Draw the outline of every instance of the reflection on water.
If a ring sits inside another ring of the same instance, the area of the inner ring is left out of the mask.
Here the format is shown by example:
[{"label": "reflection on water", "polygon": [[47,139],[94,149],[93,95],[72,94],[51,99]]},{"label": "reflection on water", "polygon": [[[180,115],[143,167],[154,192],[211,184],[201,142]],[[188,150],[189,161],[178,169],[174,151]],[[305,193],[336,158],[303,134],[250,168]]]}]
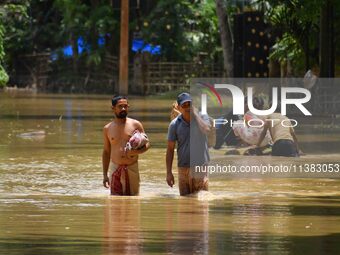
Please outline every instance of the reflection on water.
[{"label": "reflection on water", "polygon": [[115,199],[114,197],[107,199],[104,215],[104,229],[103,254],[141,254],[142,241],[143,237],[142,238],[141,223],[140,200],[120,199]]},{"label": "reflection on water", "polygon": [[[179,197],[178,187],[170,188],[165,184],[165,142],[171,104],[172,100],[134,98],[130,100],[132,116],[142,121],[152,143],[152,148],[140,158],[141,184],[141,196],[130,198],[110,197],[101,184],[102,127],[111,119],[109,96],[40,95],[32,97],[18,96],[12,98],[0,93],[0,254],[7,254],[159,254],[215,254],[219,253],[238,254],[340,254],[340,179],[292,178],[251,178],[228,178],[222,175],[210,176],[210,192],[201,192],[191,197]],[[294,161],[299,162],[339,162],[340,132],[303,128],[308,131],[297,130],[303,148],[309,154]],[[247,164],[275,162],[282,163],[284,159],[229,156],[226,161],[236,164]]]},{"label": "reflection on water", "polygon": [[139,199],[130,199],[112,198],[107,200],[104,216],[104,229],[103,254],[130,254],[153,253],[182,254],[208,254],[209,250],[209,207],[208,202],[199,203],[195,200],[191,199],[183,199],[158,202],[152,204],[143,202]]}]

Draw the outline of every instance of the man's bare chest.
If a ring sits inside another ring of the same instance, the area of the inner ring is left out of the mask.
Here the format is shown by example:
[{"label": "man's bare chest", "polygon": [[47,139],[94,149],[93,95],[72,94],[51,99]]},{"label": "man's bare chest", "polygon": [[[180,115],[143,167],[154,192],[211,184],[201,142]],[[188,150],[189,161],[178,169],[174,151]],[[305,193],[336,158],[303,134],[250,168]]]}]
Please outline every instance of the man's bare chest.
[{"label": "man's bare chest", "polygon": [[125,145],[132,135],[134,131],[134,129],[133,127],[121,126],[115,126],[111,128],[108,133],[108,138],[110,141],[111,145],[118,145],[120,146]]}]

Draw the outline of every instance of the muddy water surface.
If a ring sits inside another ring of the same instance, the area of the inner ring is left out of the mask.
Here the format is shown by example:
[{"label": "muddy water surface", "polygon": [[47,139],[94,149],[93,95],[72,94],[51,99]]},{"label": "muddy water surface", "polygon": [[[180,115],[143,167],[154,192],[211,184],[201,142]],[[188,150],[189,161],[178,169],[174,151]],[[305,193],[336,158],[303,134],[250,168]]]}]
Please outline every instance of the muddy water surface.
[{"label": "muddy water surface", "polygon": [[[140,158],[141,196],[132,198],[110,197],[102,185],[101,155],[102,145],[102,128],[111,118],[110,97],[100,96],[53,95],[18,95],[0,94],[0,254],[7,254],[122,254],[314,254],[340,254],[340,180],[332,178],[255,178],[227,178],[222,175],[210,176],[210,192],[202,192],[193,197],[179,197],[177,186],[172,189],[165,184],[165,153],[166,137],[171,101],[151,97],[130,99],[131,109],[130,116],[141,120],[152,143],[152,148]],[[304,128],[309,132],[298,132],[302,147],[309,155],[288,162],[307,163],[326,162],[340,163],[340,133]],[[258,158],[239,156],[228,156],[227,160],[233,164],[252,164]],[[283,159],[276,159],[266,156],[259,160],[265,163],[280,163]],[[211,151],[218,158],[224,153]]]}]

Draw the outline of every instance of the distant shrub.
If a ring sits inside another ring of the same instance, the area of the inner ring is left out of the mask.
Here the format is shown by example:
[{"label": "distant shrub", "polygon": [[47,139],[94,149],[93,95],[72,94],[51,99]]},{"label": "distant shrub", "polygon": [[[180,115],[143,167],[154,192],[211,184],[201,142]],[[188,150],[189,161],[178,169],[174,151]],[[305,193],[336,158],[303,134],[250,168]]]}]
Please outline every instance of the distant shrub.
[{"label": "distant shrub", "polygon": [[3,87],[5,87],[9,79],[9,78],[6,72],[3,68],[4,67],[0,66],[0,88]]}]

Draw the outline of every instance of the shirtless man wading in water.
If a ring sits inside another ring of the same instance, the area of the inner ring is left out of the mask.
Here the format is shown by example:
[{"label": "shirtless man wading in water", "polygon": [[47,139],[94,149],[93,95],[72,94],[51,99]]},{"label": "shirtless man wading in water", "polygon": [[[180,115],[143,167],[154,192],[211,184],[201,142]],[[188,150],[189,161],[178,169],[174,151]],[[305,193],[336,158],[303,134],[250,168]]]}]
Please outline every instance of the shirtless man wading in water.
[{"label": "shirtless man wading in water", "polygon": [[104,147],[102,155],[103,173],[103,186],[110,189],[112,195],[139,195],[139,183],[140,181],[138,165],[138,155],[148,150],[150,145],[148,141],[142,148],[138,149],[125,150],[125,146],[136,129],[143,134],[144,130],[142,125],[139,121],[127,117],[129,107],[127,98],[123,96],[116,96],[112,98],[112,109],[115,117],[113,121],[104,126],[103,134],[104,136]]}]

